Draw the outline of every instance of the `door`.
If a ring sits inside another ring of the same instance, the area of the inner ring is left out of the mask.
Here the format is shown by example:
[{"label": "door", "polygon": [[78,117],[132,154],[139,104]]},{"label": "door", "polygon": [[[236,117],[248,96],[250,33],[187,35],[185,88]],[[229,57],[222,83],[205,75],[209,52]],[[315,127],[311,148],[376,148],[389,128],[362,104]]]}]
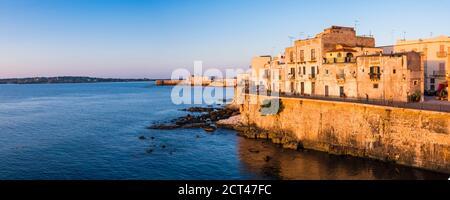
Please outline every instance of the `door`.
[{"label": "door", "polygon": [[312,82],[311,85],[311,95],[315,95],[315,82]]},{"label": "door", "polygon": [[344,88],[343,86],[340,86],[340,97],[345,97]]},{"label": "door", "polygon": [[329,95],[329,89],[327,84],[325,87],[325,96],[328,97]]},{"label": "door", "polygon": [[301,82],[301,95],[304,95],[304,82]]},{"label": "door", "polygon": [[315,73],[316,75],[315,71],[315,67],[311,67],[311,77],[314,78],[315,78]]},{"label": "door", "polygon": [[295,90],[295,87],[294,82],[291,82],[290,85],[291,94],[293,94]]}]

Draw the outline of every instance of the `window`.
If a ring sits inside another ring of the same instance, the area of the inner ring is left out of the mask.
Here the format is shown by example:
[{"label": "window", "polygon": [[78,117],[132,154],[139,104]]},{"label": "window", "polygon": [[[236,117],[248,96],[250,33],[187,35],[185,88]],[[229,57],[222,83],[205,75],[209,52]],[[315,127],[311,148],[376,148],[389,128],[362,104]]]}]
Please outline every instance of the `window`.
[{"label": "window", "polygon": [[325,71],[326,74],[329,74],[329,72],[327,68]]},{"label": "window", "polygon": [[414,81],[413,82],[414,86],[417,86],[418,85],[418,81],[416,80]]},{"label": "window", "polygon": [[338,58],[342,57],[342,55],[343,54],[339,53],[337,55]]},{"label": "window", "polygon": [[345,78],[345,73],[344,69],[339,69],[339,71],[337,73],[337,77],[341,79]]},{"label": "window", "polygon": [[302,63],[304,60],[304,50],[300,50],[300,59]]},{"label": "window", "polygon": [[293,59],[294,55],[293,53],[295,52],[291,51],[290,50],[289,55],[290,59],[289,57],[290,63],[293,63],[294,61],[294,57]]},{"label": "window", "polygon": [[393,74],[396,74],[396,69],[394,69],[393,72]]},{"label": "window", "polygon": [[303,75],[306,75],[306,67],[304,65],[303,70]]},{"label": "window", "polygon": [[430,81],[431,84],[434,84],[435,83],[435,79],[433,78],[431,78]]},{"label": "window", "polygon": [[441,74],[445,74],[445,63],[439,63],[439,71],[443,73]]},{"label": "window", "polygon": [[380,67],[378,66],[371,66],[370,69],[370,74],[380,74]]},{"label": "window", "polygon": [[369,75],[371,80],[380,80],[381,76],[381,74],[380,67],[378,66],[372,66],[370,67],[370,71]]},{"label": "window", "polygon": [[311,60],[316,60],[316,58],[315,49],[311,49]]},{"label": "window", "polygon": [[295,74],[295,68],[290,68],[290,74],[293,75]]},{"label": "window", "polygon": [[298,74],[301,75],[301,67],[298,67]]},{"label": "window", "polygon": [[379,87],[379,84],[373,84],[373,88],[376,89],[380,88]]}]

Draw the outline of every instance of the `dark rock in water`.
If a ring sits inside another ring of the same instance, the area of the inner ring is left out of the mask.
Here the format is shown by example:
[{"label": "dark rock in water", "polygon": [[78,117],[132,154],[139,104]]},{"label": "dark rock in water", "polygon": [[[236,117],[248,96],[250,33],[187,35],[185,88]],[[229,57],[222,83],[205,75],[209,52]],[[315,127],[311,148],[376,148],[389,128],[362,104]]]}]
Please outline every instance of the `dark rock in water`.
[{"label": "dark rock in water", "polygon": [[238,109],[228,106],[224,108],[215,108],[209,107],[205,108],[201,107],[194,107],[183,110],[193,112],[200,112],[205,114],[197,115],[191,115],[189,114],[183,117],[173,120],[166,124],[157,124],[149,127],[149,129],[159,129],[168,130],[180,128],[204,128],[205,131],[212,132],[216,130],[216,127],[212,125],[221,119],[225,119],[230,117],[234,114],[239,114]]},{"label": "dark rock in water", "polygon": [[180,128],[180,125],[174,124],[155,124],[157,125],[153,125],[149,127],[147,128],[149,129],[153,129],[168,130]]},{"label": "dark rock in water", "polygon": [[183,109],[180,111],[185,111],[195,113],[195,112],[199,113],[206,112],[210,112],[214,111],[214,108],[210,107],[205,108],[203,107],[192,107],[187,109]]},{"label": "dark rock in water", "polygon": [[260,151],[256,149],[252,148],[251,149],[250,147],[249,152],[254,153],[259,153]]},{"label": "dark rock in water", "polygon": [[154,140],[156,138],[152,136],[151,139],[152,140]]},{"label": "dark rock in water", "polygon": [[147,138],[144,136],[140,136],[139,139],[141,140],[145,140]]},{"label": "dark rock in water", "polygon": [[272,158],[269,156],[267,156],[263,159],[267,162],[269,162]]},{"label": "dark rock in water", "polygon": [[214,132],[216,129],[217,128],[212,126],[208,126],[203,128],[206,132]]},{"label": "dark rock in water", "polygon": [[207,126],[207,124],[205,123],[194,123],[190,124],[186,124],[181,127],[183,128],[201,128]]},{"label": "dark rock in water", "polygon": [[147,153],[151,153],[155,150],[151,149],[147,149],[146,151]]},{"label": "dark rock in water", "polygon": [[160,146],[164,149],[165,147],[166,149],[166,145],[165,145]]},{"label": "dark rock in water", "polygon": [[200,138],[200,136],[198,135],[196,135],[196,138]]}]

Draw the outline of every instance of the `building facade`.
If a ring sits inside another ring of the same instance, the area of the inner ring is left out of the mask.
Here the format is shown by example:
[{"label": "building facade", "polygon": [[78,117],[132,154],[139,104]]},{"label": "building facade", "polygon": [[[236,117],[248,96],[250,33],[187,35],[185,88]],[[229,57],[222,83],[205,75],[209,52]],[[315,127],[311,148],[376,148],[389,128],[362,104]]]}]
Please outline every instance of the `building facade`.
[{"label": "building facade", "polygon": [[412,51],[421,53],[423,63],[424,67],[425,85],[425,90],[433,92],[437,90],[440,84],[444,84],[449,81],[450,63],[450,37],[446,36],[440,36],[434,38],[414,40],[401,40],[396,43],[393,48],[395,53],[408,52]]},{"label": "building facade", "polygon": [[423,82],[423,73],[420,55],[419,53],[410,52],[408,53],[389,54],[379,55],[365,55],[358,57],[357,66],[357,96],[369,99],[382,99],[390,101],[401,102],[418,101],[410,98],[423,98],[424,85]]},{"label": "building facade", "polygon": [[[288,94],[314,96],[374,99],[379,99],[397,101],[410,101],[409,96],[416,93],[423,94],[423,90],[420,86],[424,81],[419,74],[423,73],[423,68],[420,62],[420,55],[416,53],[408,53],[392,55],[382,55],[383,49],[375,47],[375,39],[371,37],[357,36],[354,28],[333,26],[312,38],[295,41],[294,45],[285,49],[285,55],[272,58],[267,56],[254,58],[252,64],[252,79],[258,79],[254,84],[261,85],[269,90]],[[377,73],[384,76],[376,80],[370,73],[374,73],[373,69],[378,69]],[[388,77],[393,75],[386,72],[395,70],[395,77]],[[410,83],[420,84],[413,87]]]}]

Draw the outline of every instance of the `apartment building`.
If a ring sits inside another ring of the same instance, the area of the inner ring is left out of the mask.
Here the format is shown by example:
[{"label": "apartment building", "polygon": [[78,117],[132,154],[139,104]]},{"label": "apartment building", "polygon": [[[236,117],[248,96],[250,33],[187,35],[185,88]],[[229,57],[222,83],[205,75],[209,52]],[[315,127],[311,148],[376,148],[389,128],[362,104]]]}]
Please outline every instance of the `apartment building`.
[{"label": "apartment building", "polygon": [[[435,38],[412,40],[401,40],[396,43],[393,47],[393,53],[410,52],[417,52],[421,53],[423,63],[424,67],[425,85],[425,91],[436,91],[440,84],[444,84],[450,80],[449,74],[450,70],[450,37],[446,36],[440,36]],[[385,51],[389,51],[386,48]]]},{"label": "apartment building", "polygon": [[[252,70],[260,72],[251,75],[260,78],[254,83],[262,85],[269,90],[294,95],[329,96],[348,98],[380,99],[396,101],[409,101],[408,96],[415,93],[423,94],[423,88],[417,87],[424,82],[419,76],[423,72],[420,55],[416,53],[407,53],[392,55],[383,55],[383,48],[375,48],[375,39],[371,37],[357,36],[354,28],[333,26],[312,38],[295,41],[294,45],[285,49],[285,54],[274,58],[265,56],[255,58],[252,63]],[[391,74],[386,71],[396,71],[396,78],[390,78]],[[370,75],[372,69],[377,69],[378,75]],[[372,77],[376,76],[384,75],[376,80]]]}]

